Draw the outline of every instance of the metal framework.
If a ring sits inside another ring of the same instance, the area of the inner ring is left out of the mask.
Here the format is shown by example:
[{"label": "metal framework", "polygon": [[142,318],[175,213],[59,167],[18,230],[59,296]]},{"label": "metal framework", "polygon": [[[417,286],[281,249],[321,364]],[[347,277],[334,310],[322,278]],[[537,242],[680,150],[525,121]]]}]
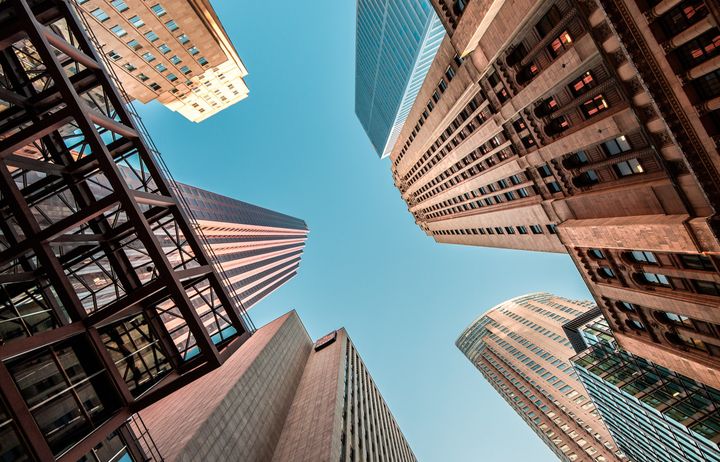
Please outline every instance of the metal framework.
[{"label": "metal framework", "polygon": [[[75,461],[121,427],[134,413],[220,364],[252,334],[252,323],[232,297],[182,203],[137,121],[124,101],[72,7],[64,0],[0,0],[0,431],[10,431],[29,459]],[[65,424],[67,414],[53,417],[53,403],[60,399],[77,406],[77,418]],[[44,390],[48,370],[58,371],[51,392]],[[81,422],[81,430],[62,427]],[[39,374],[34,364],[42,365],[45,371]]]}]

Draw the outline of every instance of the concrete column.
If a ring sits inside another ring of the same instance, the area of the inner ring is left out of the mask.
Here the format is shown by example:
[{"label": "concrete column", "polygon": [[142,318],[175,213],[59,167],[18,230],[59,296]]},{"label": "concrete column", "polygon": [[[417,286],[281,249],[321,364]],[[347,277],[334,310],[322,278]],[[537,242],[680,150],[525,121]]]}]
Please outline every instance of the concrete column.
[{"label": "concrete column", "polygon": [[650,10],[646,13],[647,17],[651,20],[661,16],[680,3],[683,0],[663,0],[663,1]]},{"label": "concrete column", "polygon": [[717,56],[693,68],[684,75],[684,79],[687,81],[693,80],[720,68],[720,56]]},{"label": "concrete column", "polygon": [[663,44],[663,47],[666,53],[671,51],[697,37],[710,29],[716,25],[713,17],[709,15],[698,22],[675,36]]}]

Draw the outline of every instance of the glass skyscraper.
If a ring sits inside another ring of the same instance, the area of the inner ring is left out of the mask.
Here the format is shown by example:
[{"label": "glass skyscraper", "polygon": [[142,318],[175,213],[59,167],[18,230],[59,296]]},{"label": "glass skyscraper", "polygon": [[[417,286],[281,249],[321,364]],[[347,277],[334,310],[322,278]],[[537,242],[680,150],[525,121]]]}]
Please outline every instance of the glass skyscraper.
[{"label": "glass skyscraper", "polygon": [[618,447],[634,462],[720,461],[720,390],[709,387],[668,369],[625,351],[612,340],[610,328],[600,315],[597,322],[591,322],[579,329],[586,343],[590,348],[573,358],[574,365],[582,382]]},{"label": "glass skyscraper", "polygon": [[379,156],[383,158],[389,155],[446,32],[428,0],[358,0],[357,8],[356,57],[356,89],[355,106],[356,114]]}]

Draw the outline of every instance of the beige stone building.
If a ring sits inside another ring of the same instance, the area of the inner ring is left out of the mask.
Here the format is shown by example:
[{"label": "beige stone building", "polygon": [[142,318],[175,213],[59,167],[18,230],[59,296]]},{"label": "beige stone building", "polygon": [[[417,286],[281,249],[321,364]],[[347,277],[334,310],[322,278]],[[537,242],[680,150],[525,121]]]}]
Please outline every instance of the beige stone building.
[{"label": "beige stone building", "polygon": [[145,103],[155,99],[194,122],[199,122],[247,97],[249,90],[244,81],[247,71],[211,5],[208,0],[160,0],[156,1],[132,0],[75,0],[87,23],[128,96]]},{"label": "beige stone building", "polygon": [[432,2],[450,35],[441,46],[391,156],[393,178],[418,225],[438,242],[569,253],[613,328],[621,347],[714,387],[720,386],[720,275],[717,258],[720,252],[717,212],[720,183],[718,150],[720,85],[720,34],[717,2],[667,0],[437,1]]},{"label": "beige stone building", "polygon": [[547,293],[534,293],[515,298],[499,304],[477,319],[459,336],[456,345],[496,390],[562,461],[591,461],[606,462],[624,460],[624,456],[617,450],[611,437],[573,369],[570,359],[575,353],[562,328],[564,324],[591,311],[595,307],[592,302],[570,300]]},{"label": "beige stone building", "polygon": [[140,413],[160,453],[166,461],[229,460],[288,462],[311,462],[416,461],[415,457],[393,416],[344,329],[334,331],[313,343],[294,310],[261,328],[221,368],[206,375]]}]

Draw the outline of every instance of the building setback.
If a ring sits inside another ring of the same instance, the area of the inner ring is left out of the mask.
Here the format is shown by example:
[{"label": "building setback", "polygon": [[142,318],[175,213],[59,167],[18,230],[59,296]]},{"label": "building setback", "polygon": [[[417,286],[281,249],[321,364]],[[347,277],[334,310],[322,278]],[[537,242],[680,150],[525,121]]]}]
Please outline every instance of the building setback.
[{"label": "building setback", "polygon": [[592,460],[609,462],[623,460],[624,456],[618,454],[613,442],[574,372],[570,359],[574,354],[571,344],[564,336],[563,324],[591,310],[594,305],[590,302],[573,301],[546,293],[534,293],[512,299],[496,306],[474,321],[457,339],[456,345],[498,392],[562,461]]},{"label": "building setback", "polygon": [[223,367],[194,382],[147,409],[141,415],[160,453],[168,461],[223,460],[263,460],[279,462],[354,461],[416,461],[413,453],[344,329],[332,332],[313,344],[294,310],[261,328]]},{"label": "building setback", "polygon": [[673,462],[679,460],[713,462],[720,461],[720,390],[712,388],[627,352],[615,344],[609,327],[601,315],[596,320],[578,328],[588,347],[571,360],[581,380],[618,447],[635,462]]},{"label": "building setback", "polygon": [[[23,461],[128,460],[146,460],[127,423],[142,431],[133,414],[209,371],[218,367],[251,336],[254,328],[240,306],[235,304],[177,195],[113,81],[109,80],[101,59],[69,3],[61,0],[33,1],[17,0],[0,2],[0,65],[3,77],[0,116],[0,460]],[[127,165],[142,166],[142,175],[134,179],[127,175]]]},{"label": "building setback", "polygon": [[177,184],[178,193],[184,197],[187,205],[217,260],[227,276],[233,292],[248,310],[253,306],[293,278],[297,273],[308,233],[308,227],[303,220],[185,184]]},{"label": "building setback", "polygon": [[145,103],[156,100],[194,122],[199,122],[247,97],[249,91],[244,81],[247,71],[211,5],[208,0],[160,0],[156,1],[132,0],[75,0],[90,30],[99,42],[102,51],[129,97]]},{"label": "building setback", "polygon": [[428,0],[357,0],[356,65],[355,111],[377,154],[382,158],[387,157],[396,141],[445,32],[440,21]]},{"label": "building setback", "polygon": [[720,186],[717,119],[720,90],[717,1],[582,0],[469,2],[432,0],[449,36],[441,45],[391,155],[393,179],[420,228],[438,242],[517,249],[569,253],[610,324],[618,343],[629,351],[706,384],[720,388],[720,282],[717,208]]}]

